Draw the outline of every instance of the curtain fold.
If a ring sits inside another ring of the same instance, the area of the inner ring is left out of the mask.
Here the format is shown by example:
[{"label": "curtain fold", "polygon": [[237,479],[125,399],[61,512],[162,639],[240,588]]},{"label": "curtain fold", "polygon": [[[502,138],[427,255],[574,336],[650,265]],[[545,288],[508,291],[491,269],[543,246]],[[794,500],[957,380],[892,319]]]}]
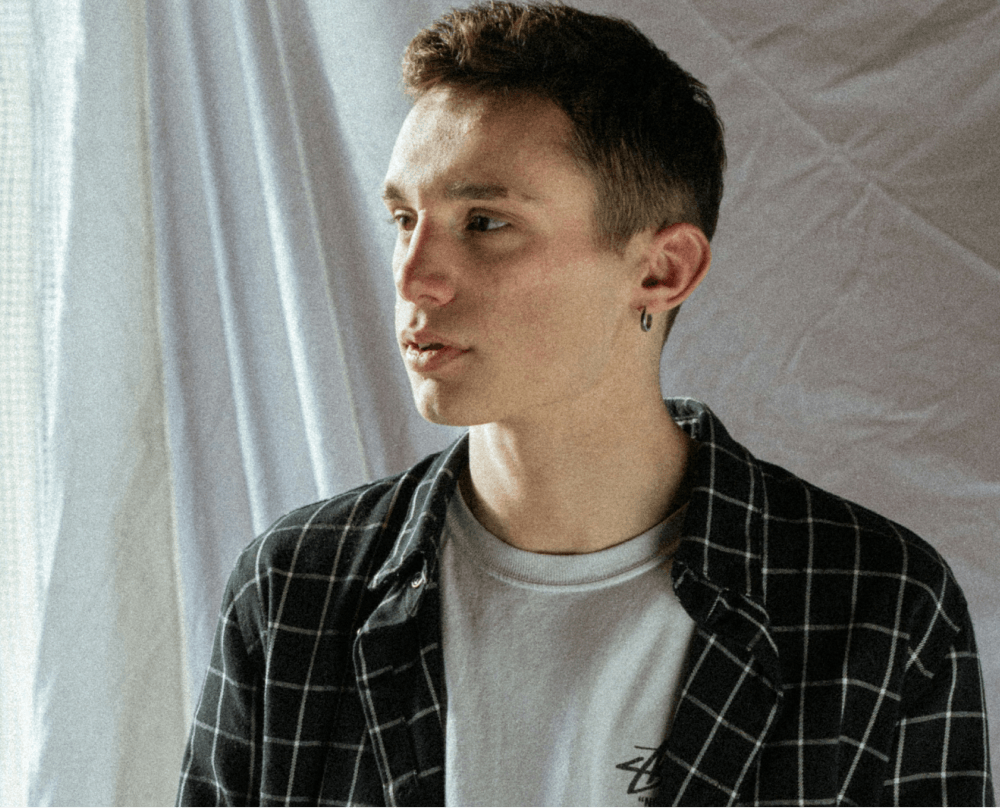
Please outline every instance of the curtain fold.
[{"label": "curtain fold", "polygon": [[35,677],[30,684],[32,750],[26,795],[33,804],[147,803],[161,801],[171,787],[189,712],[178,601],[178,582],[166,440],[153,255],[146,119],[145,60],[141,8],[126,0],[35,1],[33,8],[34,263],[38,281],[40,322],[40,428],[37,461],[36,601],[23,607],[38,610],[38,648],[23,650],[35,658]]},{"label": "curtain fold", "polygon": [[[324,279],[328,271],[309,166],[294,86],[294,53],[287,53],[278,13],[271,2],[254,6],[234,5],[234,28],[247,95],[253,149],[257,159],[263,207],[268,225],[277,292],[305,434],[317,490],[326,490],[338,475],[370,480],[370,466],[361,437],[361,426],[350,379],[346,372],[347,359],[338,323],[338,303]],[[334,398],[320,401],[316,381],[317,370],[325,364],[329,355],[340,372],[328,388]],[[346,423],[343,435],[327,435],[322,410],[327,407],[342,414]],[[280,13],[290,18],[303,11],[290,4],[282,7]],[[309,300],[321,300],[322,306],[309,306]],[[318,337],[328,335],[329,343],[323,344]],[[341,465],[336,470],[331,464],[335,457]]]},{"label": "curtain fold", "polygon": [[30,685],[34,680],[39,628],[36,567],[36,447],[34,437],[39,400],[36,289],[32,250],[33,212],[31,170],[32,147],[30,54],[32,37],[31,8],[28,0],[13,0],[0,6],[0,269],[0,468],[0,804],[26,804],[27,782],[31,764],[32,724]]}]

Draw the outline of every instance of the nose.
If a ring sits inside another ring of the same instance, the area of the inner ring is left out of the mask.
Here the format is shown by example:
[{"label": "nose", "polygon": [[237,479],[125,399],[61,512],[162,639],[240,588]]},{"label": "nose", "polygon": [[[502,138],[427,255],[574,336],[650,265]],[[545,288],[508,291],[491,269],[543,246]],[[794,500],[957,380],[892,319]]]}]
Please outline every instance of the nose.
[{"label": "nose", "polygon": [[456,256],[451,254],[446,233],[438,229],[426,218],[422,218],[413,229],[397,238],[393,260],[394,280],[399,297],[409,302],[428,305],[445,306],[454,296],[453,269]]}]

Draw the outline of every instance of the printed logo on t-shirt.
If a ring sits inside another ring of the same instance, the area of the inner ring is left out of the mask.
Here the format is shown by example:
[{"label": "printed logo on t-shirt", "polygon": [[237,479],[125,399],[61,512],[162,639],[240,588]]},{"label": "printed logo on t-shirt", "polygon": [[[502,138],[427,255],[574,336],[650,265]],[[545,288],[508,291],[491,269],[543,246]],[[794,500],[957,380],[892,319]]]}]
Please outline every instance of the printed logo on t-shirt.
[{"label": "printed logo on t-shirt", "polygon": [[661,780],[659,765],[666,748],[666,741],[657,748],[638,746],[633,747],[638,751],[647,753],[615,765],[618,770],[634,773],[627,791],[628,795],[646,795],[638,797],[641,804],[649,804],[655,790],[659,785]]}]

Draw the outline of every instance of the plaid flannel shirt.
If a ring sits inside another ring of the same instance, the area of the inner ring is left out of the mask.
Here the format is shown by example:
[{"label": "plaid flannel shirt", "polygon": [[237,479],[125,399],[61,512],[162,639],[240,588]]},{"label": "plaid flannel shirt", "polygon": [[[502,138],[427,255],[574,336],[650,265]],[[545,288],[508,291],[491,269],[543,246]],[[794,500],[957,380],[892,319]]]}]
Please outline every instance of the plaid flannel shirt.
[{"label": "plaid flannel shirt", "polygon": [[[706,406],[688,399],[667,401],[675,421],[700,443],[691,467],[693,490],[672,572],[676,595],[697,624],[671,732],[648,766],[641,789],[659,804],[940,804],[993,804],[980,665],[965,600],[945,562],[928,544],[897,524],[810,485],[781,468],[759,461],[730,437]],[[444,699],[437,558],[447,504],[467,457],[467,437],[408,471],[289,514],[243,551],[228,584],[210,665],[185,755],[179,797],[183,804],[444,804]]]}]

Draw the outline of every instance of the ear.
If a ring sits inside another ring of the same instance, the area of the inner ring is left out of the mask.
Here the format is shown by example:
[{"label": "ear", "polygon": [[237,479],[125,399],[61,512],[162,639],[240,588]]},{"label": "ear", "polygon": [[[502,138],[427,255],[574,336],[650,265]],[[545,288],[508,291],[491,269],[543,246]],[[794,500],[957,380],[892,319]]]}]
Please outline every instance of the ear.
[{"label": "ear", "polygon": [[654,233],[645,246],[645,258],[641,277],[633,295],[633,306],[637,311],[645,307],[649,314],[663,312],[677,307],[695,290],[707,272],[711,261],[711,249],[707,238],[698,226],[688,223],[677,223],[665,227]]}]

